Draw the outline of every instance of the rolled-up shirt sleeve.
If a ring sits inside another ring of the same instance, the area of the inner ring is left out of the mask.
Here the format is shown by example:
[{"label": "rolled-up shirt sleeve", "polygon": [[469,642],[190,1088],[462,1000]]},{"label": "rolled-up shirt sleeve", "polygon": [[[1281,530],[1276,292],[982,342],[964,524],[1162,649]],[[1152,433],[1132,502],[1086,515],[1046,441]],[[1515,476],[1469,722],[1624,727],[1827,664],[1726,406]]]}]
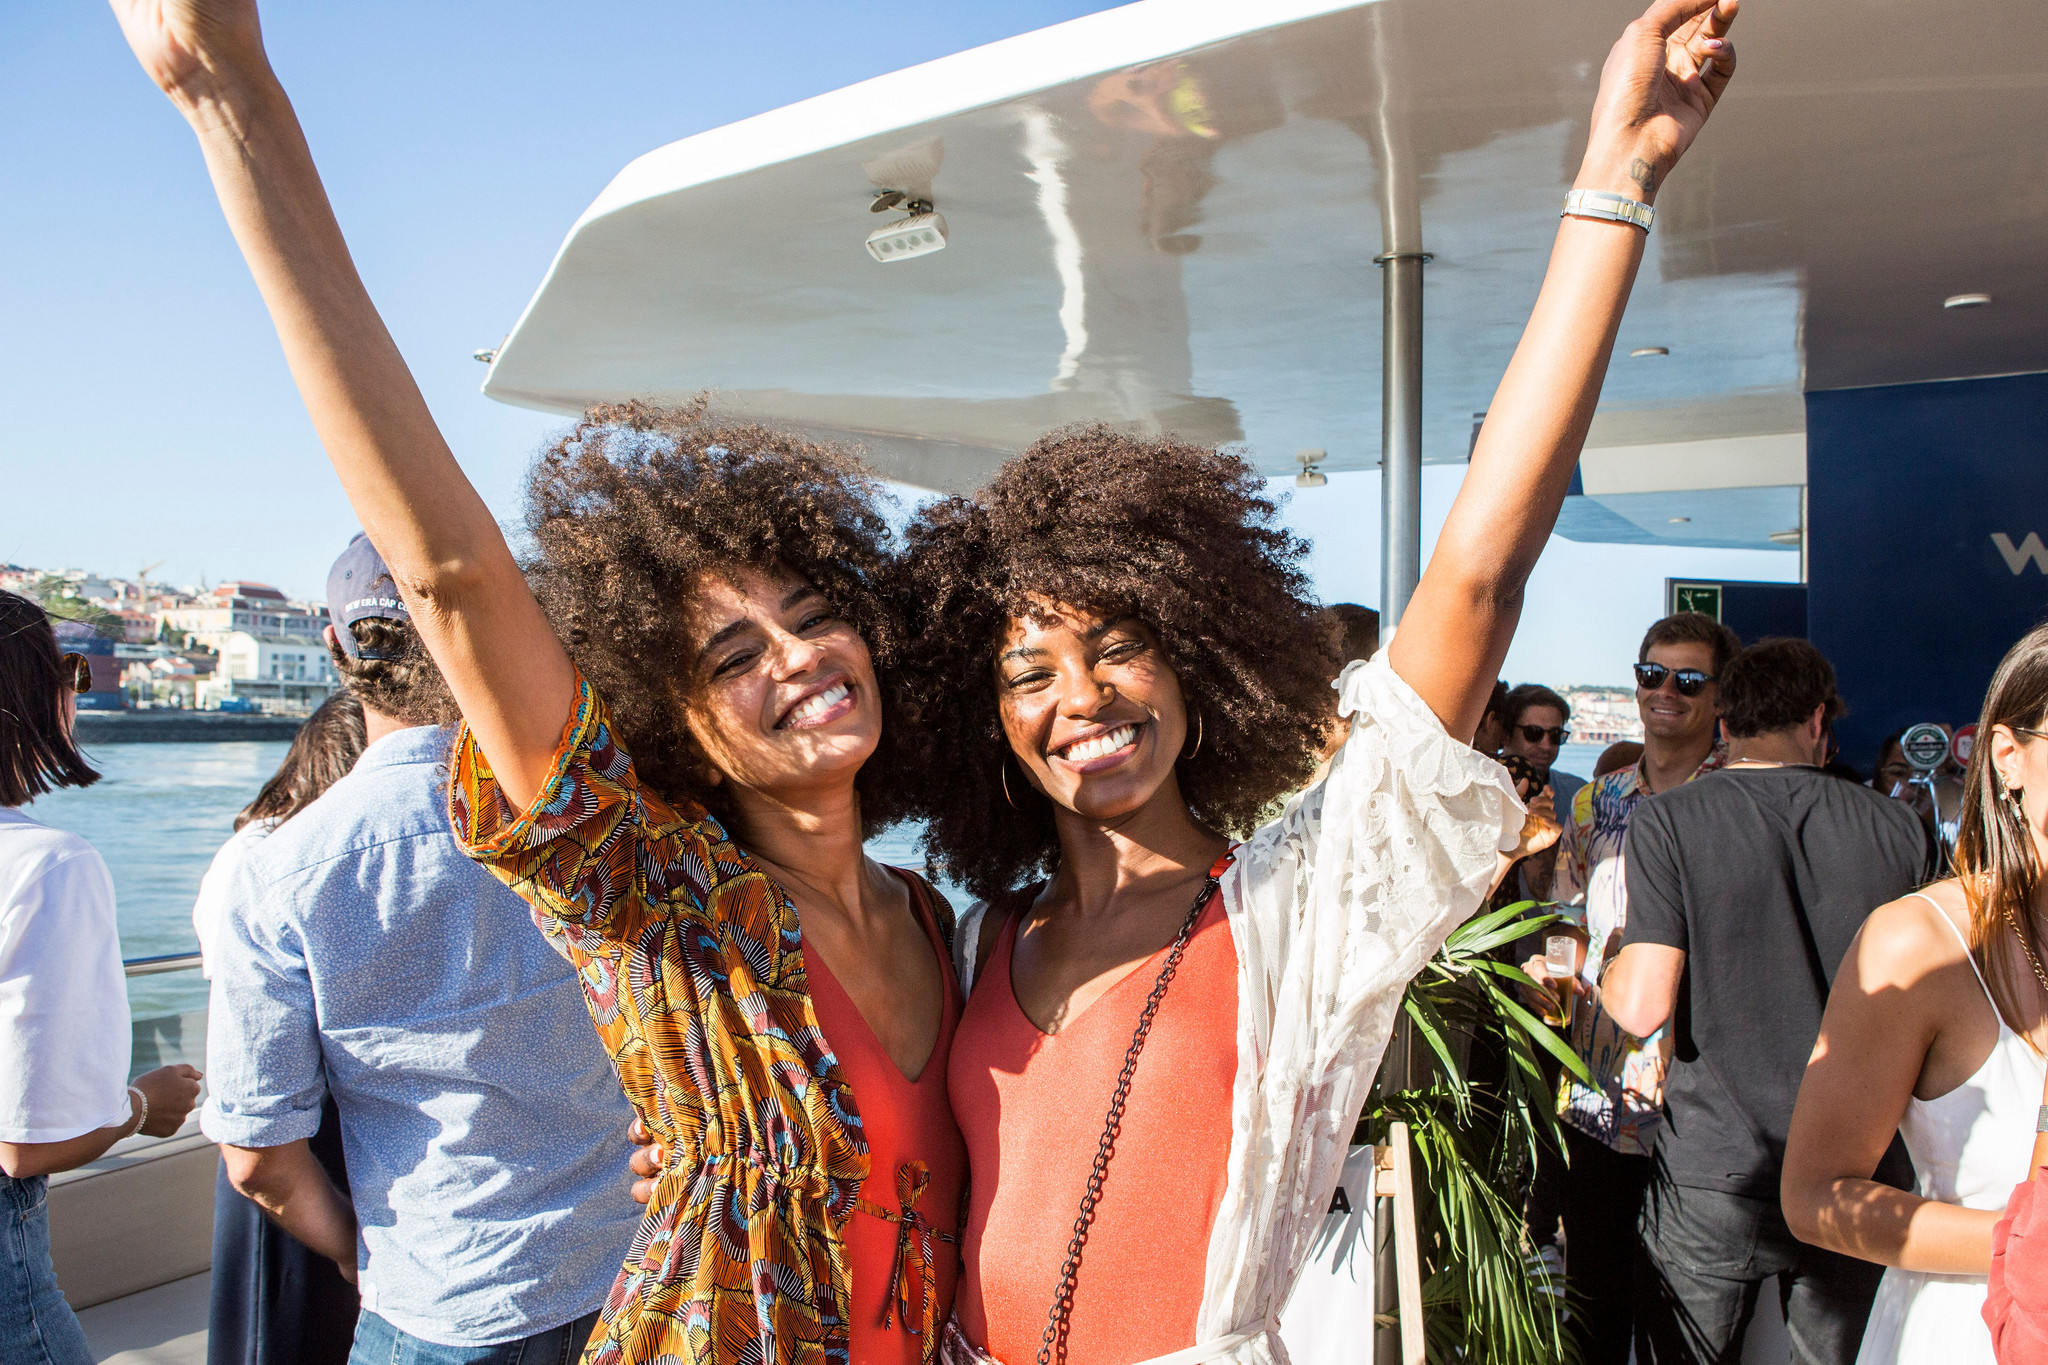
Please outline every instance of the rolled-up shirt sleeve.
[{"label": "rolled-up shirt sleeve", "polygon": [[264,907],[289,902],[293,888],[267,884],[247,860],[235,872],[221,906],[211,988],[207,1054],[209,1093],[202,1114],[202,1131],[214,1142],[243,1147],[272,1147],[312,1137],[320,1126],[321,1108],[327,1092],[315,1001],[302,946],[291,926]]}]

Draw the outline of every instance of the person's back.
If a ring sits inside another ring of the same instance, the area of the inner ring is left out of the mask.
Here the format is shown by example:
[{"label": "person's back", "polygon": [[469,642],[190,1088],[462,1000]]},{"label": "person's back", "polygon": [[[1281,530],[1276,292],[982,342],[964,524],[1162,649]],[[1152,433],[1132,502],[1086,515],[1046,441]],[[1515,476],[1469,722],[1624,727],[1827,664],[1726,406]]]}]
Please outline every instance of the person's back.
[{"label": "person's back", "polygon": [[1677,1182],[1775,1200],[1787,1126],[1836,968],[1869,911],[1913,889],[1927,873],[1927,844],[1921,826],[1901,804],[1816,769],[1796,766],[1726,768],[1659,797],[1636,812],[1627,841],[1630,918],[1625,943],[1661,943],[1686,951],[1685,969],[1672,1022],[1673,1054],[1665,1085],[1665,1122],[1656,1153]]},{"label": "person's back", "polygon": [[[251,1147],[312,1136],[324,1088],[336,1097],[365,1257],[361,1274],[364,1307],[412,1335],[452,1344],[480,1344],[552,1328],[594,1309],[610,1286],[640,1218],[623,1171],[629,1110],[586,1018],[572,968],[535,933],[524,903],[458,850],[444,812],[447,729],[415,726],[374,741],[348,776],[257,848],[242,866],[216,982],[235,1004],[230,1028],[214,1028],[208,1057],[215,1083],[204,1125],[215,1140]],[[275,999],[276,982],[303,989],[303,998]]]}]

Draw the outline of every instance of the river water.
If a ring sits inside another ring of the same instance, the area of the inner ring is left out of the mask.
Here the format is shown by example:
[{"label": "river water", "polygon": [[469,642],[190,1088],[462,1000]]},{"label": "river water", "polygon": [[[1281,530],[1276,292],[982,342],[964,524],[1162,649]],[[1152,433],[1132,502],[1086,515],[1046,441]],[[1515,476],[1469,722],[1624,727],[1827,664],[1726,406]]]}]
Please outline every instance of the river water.
[{"label": "river water", "polygon": [[[123,957],[132,958],[196,951],[190,911],[200,880],[216,850],[232,834],[234,818],[281,762],[289,746],[284,741],[105,745],[89,753],[104,778],[90,789],[53,791],[28,808],[36,820],[80,834],[95,846],[110,867],[115,887]],[[198,1063],[207,985],[195,970],[131,978],[128,997],[137,1023],[137,1070],[177,1057]],[[922,866],[915,845],[920,827],[908,824],[886,832],[868,846],[877,860],[901,866]],[[1559,768],[1582,775],[1591,773],[1598,746],[1570,745],[1560,754]],[[943,887],[961,909],[967,902],[955,888]]]}]

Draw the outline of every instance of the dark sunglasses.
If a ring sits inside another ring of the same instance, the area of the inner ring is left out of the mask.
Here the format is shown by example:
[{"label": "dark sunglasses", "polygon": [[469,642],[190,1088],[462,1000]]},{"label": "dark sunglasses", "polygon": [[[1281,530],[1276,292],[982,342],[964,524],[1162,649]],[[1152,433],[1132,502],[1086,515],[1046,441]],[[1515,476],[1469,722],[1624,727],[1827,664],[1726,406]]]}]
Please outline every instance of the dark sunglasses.
[{"label": "dark sunglasses", "polygon": [[1644,690],[1653,692],[1660,689],[1667,677],[1674,679],[1676,690],[1681,696],[1692,697],[1699,695],[1706,684],[1716,680],[1715,676],[1696,669],[1671,669],[1664,665],[1651,662],[1642,662],[1633,666],[1638,683]]},{"label": "dark sunglasses", "polygon": [[1516,727],[1525,742],[1532,744],[1542,742],[1546,737],[1553,743],[1562,745],[1568,742],[1571,732],[1567,727],[1544,727],[1532,724],[1521,724]]},{"label": "dark sunglasses", "polygon": [[66,652],[60,655],[60,669],[67,672],[71,687],[77,694],[84,694],[92,691],[92,680],[90,664],[85,656],[71,652]]}]

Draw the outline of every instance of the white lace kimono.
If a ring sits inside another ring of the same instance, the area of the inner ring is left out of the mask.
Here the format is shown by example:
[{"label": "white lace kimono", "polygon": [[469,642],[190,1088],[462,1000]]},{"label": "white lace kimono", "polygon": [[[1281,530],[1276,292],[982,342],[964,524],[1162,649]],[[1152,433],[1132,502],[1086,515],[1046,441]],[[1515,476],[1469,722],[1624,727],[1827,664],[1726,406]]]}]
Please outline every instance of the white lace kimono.
[{"label": "white lace kimono", "polygon": [[[1354,718],[1351,733],[1323,782],[1290,800],[1281,816],[1241,845],[1221,887],[1239,966],[1238,1050],[1227,1183],[1211,1234],[1194,1347],[1151,1364],[1286,1365],[1277,1323],[1332,1198],[1356,1123],[1393,1028],[1406,985],[1454,929],[1482,905],[1502,853],[1516,845],[1524,815],[1503,767],[1449,736],[1430,709],[1382,658],[1348,666],[1338,679],[1340,713]],[[971,984],[981,904],[964,916],[956,940],[964,952],[963,987]],[[977,1356],[956,1331],[948,1334],[948,1359]]]}]

